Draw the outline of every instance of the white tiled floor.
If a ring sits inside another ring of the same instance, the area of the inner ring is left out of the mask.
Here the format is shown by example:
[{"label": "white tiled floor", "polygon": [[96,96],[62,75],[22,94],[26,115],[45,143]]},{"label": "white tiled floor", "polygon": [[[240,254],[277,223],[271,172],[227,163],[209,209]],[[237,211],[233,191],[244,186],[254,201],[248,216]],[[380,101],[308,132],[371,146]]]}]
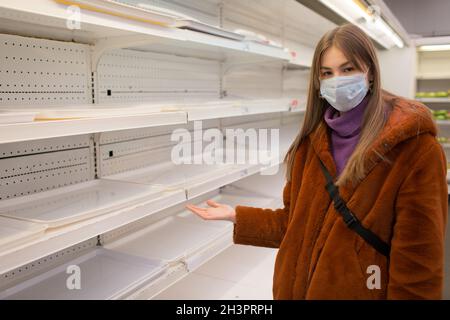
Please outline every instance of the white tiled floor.
[{"label": "white tiled floor", "polygon": [[205,264],[154,298],[157,299],[188,299],[199,300],[210,299],[214,300],[227,299],[272,299],[272,290],[273,270],[275,258],[277,250],[273,249],[237,245],[233,245]]}]

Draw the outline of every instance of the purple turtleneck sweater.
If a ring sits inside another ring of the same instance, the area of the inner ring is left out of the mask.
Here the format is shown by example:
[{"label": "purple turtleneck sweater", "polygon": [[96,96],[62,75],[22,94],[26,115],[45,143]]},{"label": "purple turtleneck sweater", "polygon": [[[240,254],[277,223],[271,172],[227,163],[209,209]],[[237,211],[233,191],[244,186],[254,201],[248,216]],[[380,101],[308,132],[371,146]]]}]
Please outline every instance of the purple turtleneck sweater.
[{"label": "purple turtleneck sweater", "polygon": [[359,140],[364,112],[369,100],[367,95],[361,103],[351,110],[339,116],[339,112],[326,102],[327,108],[324,115],[324,119],[331,130],[331,151],[335,162],[338,176],[342,172],[348,160],[356,146]]}]

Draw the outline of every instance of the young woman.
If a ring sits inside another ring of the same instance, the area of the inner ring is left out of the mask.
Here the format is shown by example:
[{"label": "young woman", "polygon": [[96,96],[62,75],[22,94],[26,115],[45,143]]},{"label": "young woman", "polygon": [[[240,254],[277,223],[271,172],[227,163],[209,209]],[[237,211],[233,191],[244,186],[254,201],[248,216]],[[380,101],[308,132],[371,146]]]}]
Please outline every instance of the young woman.
[{"label": "young woman", "polygon": [[[444,236],[447,214],[446,158],[436,138],[436,127],[427,108],[420,103],[395,96],[381,89],[379,66],[374,47],[370,39],[357,27],[347,24],[336,28],[323,36],[316,48],[312,66],[307,107],[303,127],[286,155],[287,181],[283,192],[284,208],[275,210],[240,206],[234,208],[208,200],[209,209],[190,205],[186,206],[204,219],[222,219],[234,222],[234,243],[279,248],[275,266],[273,293],[275,299],[440,299],[443,286]],[[338,189],[334,189],[331,182],[325,190],[327,172]]]}]

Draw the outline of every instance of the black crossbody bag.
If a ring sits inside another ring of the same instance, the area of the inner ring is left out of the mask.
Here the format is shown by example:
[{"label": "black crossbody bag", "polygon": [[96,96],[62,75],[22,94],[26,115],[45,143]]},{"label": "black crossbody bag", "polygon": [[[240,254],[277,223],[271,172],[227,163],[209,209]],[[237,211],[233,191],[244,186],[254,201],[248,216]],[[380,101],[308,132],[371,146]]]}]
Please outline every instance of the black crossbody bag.
[{"label": "black crossbody bag", "polygon": [[327,183],[325,187],[333,202],[334,206],[337,211],[342,217],[347,227],[355,232],[380,253],[389,258],[390,250],[390,246],[370,230],[364,227],[358,219],[350,210],[347,206],[344,200],[340,197],[338,187],[334,184],[333,179],[331,175],[321,160],[319,159],[322,171],[326,179]]}]

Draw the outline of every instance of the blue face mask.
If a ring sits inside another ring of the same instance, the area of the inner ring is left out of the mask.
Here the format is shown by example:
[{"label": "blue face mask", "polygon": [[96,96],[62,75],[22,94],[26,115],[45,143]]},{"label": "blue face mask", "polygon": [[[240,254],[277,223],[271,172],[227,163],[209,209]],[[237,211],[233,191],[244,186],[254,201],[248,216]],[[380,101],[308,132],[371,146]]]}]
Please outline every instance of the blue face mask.
[{"label": "blue face mask", "polygon": [[338,76],[320,81],[320,90],[322,97],[326,99],[330,105],[339,111],[344,112],[348,111],[356,107],[365,97],[368,91],[367,81],[364,73],[358,73],[358,74],[347,76]]}]

